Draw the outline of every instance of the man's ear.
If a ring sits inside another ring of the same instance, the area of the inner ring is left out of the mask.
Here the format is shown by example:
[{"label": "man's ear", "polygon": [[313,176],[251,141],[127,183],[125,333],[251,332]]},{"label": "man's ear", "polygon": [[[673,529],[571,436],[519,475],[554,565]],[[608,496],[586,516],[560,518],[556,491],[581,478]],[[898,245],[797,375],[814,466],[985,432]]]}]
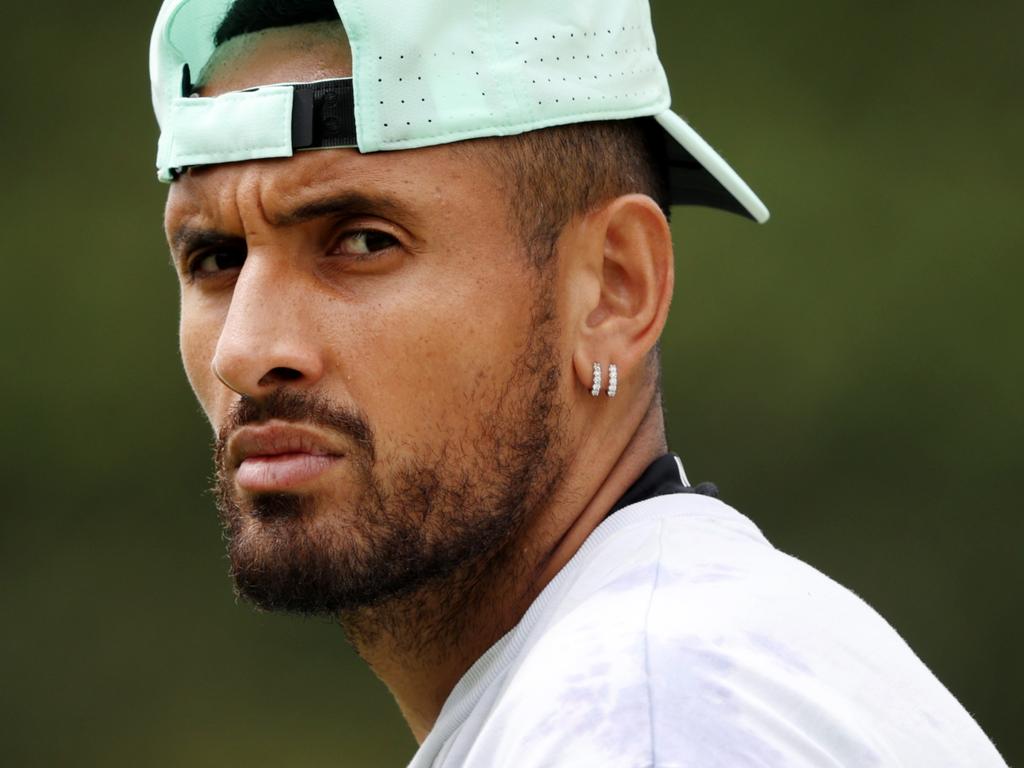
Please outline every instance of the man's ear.
[{"label": "man's ear", "polygon": [[666,321],[674,284],[673,252],[670,229],[662,211],[650,197],[638,193],[615,198],[589,214],[579,232],[580,240],[574,244],[579,260],[575,263],[580,281],[573,297],[576,304],[572,316],[577,325],[574,366],[577,377],[587,390],[591,389],[593,363],[601,363],[604,382],[607,386],[609,364],[617,365],[620,392],[632,382],[642,381],[647,357],[661,335]]}]

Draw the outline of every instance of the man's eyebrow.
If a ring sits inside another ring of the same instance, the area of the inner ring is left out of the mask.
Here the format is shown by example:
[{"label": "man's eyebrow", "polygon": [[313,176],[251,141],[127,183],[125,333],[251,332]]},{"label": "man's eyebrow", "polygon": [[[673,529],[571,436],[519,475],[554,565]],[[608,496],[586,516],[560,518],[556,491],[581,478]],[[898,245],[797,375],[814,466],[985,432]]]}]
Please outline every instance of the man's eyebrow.
[{"label": "man's eyebrow", "polygon": [[219,230],[206,228],[183,225],[174,232],[170,240],[171,244],[172,258],[204,248],[214,246],[245,244],[244,237]]},{"label": "man's eyebrow", "polygon": [[[407,223],[417,224],[418,218],[410,207],[389,196],[363,193],[346,193],[305,202],[290,210],[270,217],[271,225],[280,227],[294,225],[329,216],[380,215],[401,220]],[[243,243],[245,237],[215,229],[183,225],[174,231],[170,239],[173,252],[177,254],[192,252],[205,247]]]},{"label": "man's eyebrow", "polygon": [[328,216],[379,215],[402,220],[408,223],[416,223],[416,216],[409,206],[387,195],[352,192],[327,197],[306,202],[282,214],[270,217],[271,223],[276,226],[288,226]]}]

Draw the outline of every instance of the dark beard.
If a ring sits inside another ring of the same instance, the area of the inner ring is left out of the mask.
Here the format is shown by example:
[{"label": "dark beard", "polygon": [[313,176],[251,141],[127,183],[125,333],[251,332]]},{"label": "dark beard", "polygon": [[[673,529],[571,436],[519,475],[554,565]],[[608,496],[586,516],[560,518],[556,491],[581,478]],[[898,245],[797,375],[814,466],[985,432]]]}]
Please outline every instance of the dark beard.
[{"label": "dark beard", "polygon": [[[471,436],[453,436],[435,456],[380,457],[372,430],[363,415],[305,392],[283,388],[260,400],[243,397],[220,433],[215,450],[217,481],[215,489],[237,595],[266,610],[337,617],[362,609],[400,603],[401,598],[430,586],[443,585],[444,599],[454,614],[484,570],[495,565],[532,513],[549,495],[567,463],[560,440],[562,410],[558,401],[559,363],[550,340],[553,320],[551,308],[535,318],[534,332],[513,369],[515,373],[493,394],[490,408],[480,414],[481,431]],[[242,508],[225,465],[225,439],[236,428],[274,418],[311,423],[347,436],[354,450],[346,458],[359,475],[359,497],[351,499],[347,516],[340,517],[301,493],[252,496]]]}]

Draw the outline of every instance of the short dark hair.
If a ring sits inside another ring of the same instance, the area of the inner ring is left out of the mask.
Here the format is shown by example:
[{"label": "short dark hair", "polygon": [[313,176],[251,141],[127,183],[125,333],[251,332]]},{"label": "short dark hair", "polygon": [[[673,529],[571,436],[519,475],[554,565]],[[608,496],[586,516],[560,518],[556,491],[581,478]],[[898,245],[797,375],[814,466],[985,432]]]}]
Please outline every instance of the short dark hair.
[{"label": "short dark hair", "polygon": [[[585,214],[603,202],[623,194],[641,193],[653,198],[668,219],[670,212],[669,188],[665,142],[661,129],[651,118],[589,122],[551,127],[498,138],[501,150],[487,153],[486,159],[500,176],[510,180],[509,188],[523,193],[511,192],[510,214],[535,266],[542,269],[552,258],[560,232],[573,217]],[[468,148],[478,142],[466,142]]]},{"label": "short dark hair", "polygon": [[[500,150],[484,154],[485,163],[509,182],[509,190],[529,190],[528,194],[510,193],[510,214],[532,262],[539,270],[550,264],[561,229],[575,216],[585,214],[604,201],[623,194],[638,192],[650,196],[669,217],[670,205],[665,136],[652,118],[631,119],[579,123],[540,129],[513,136],[464,142],[467,148],[486,146],[487,142],[500,141]],[[241,35],[268,29],[325,21],[340,21],[333,0],[234,0],[213,38],[217,46]]]},{"label": "short dark hair", "polygon": [[333,0],[234,0],[214,34],[214,43],[216,47],[238,36],[267,29],[285,27],[325,21],[341,21]]}]

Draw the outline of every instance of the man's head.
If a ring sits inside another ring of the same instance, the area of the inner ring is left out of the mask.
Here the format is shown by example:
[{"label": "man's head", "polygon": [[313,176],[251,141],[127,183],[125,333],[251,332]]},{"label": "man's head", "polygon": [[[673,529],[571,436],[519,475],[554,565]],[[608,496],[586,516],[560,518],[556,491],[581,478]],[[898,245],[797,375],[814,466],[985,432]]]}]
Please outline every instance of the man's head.
[{"label": "man's head", "polygon": [[[636,426],[657,404],[652,361],[672,290],[671,246],[664,211],[668,206],[659,139],[643,122],[599,122],[400,151],[367,153],[347,148],[298,153],[294,157],[198,166],[181,174],[169,193],[165,225],[182,286],[181,348],[187,374],[217,435],[218,493],[240,593],[266,608],[329,613],[373,605],[456,575],[470,579],[504,556],[506,547],[543,512],[574,463]],[[340,22],[321,19],[314,4],[240,0],[221,26],[218,48],[198,78],[203,99],[270,83],[301,82],[348,76],[353,64]],[[592,362],[618,364],[621,393],[614,401],[589,395]],[[292,6],[306,9],[297,21],[286,12]]]},{"label": "man's head", "polygon": [[[566,221],[591,209],[598,202],[622,194],[639,191],[655,200],[669,219],[670,211],[668,168],[664,136],[651,118],[611,120],[570,124],[503,137],[498,141],[477,141],[455,145],[455,149],[477,154],[513,189],[530,191],[529,195],[512,195],[508,205],[514,223],[527,245],[532,259],[539,268],[545,264]],[[274,81],[260,79],[252,64],[254,50],[266,62],[270,48],[277,50],[278,76],[290,81],[302,81],[312,75],[317,79],[351,73],[352,53],[333,0],[235,0],[213,36],[217,46],[198,83],[199,93],[208,93],[205,83],[214,72],[222,92]]]}]

